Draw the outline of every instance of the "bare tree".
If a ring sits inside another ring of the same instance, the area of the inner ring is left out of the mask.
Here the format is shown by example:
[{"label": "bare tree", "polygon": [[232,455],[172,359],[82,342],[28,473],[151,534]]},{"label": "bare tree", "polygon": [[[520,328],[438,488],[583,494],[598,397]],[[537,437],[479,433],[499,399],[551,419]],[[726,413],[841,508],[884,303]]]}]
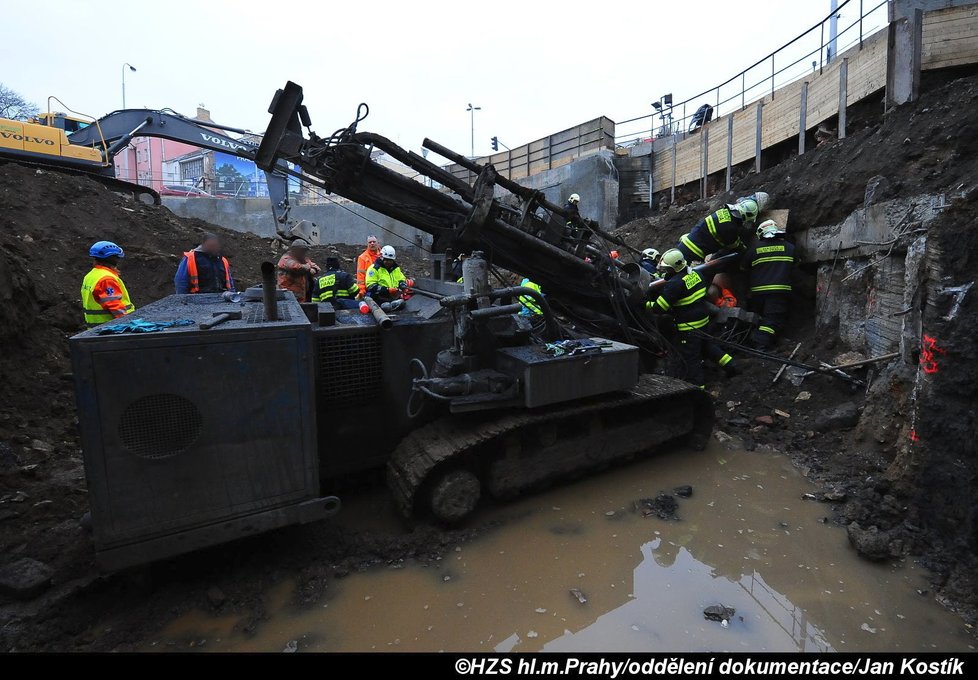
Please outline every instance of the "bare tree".
[{"label": "bare tree", "polygon": [[0,82],[0,118],[19,120],[25,120],[39,114],[39,108],[37,105],[27,101],[24,97],[17,92]]}]

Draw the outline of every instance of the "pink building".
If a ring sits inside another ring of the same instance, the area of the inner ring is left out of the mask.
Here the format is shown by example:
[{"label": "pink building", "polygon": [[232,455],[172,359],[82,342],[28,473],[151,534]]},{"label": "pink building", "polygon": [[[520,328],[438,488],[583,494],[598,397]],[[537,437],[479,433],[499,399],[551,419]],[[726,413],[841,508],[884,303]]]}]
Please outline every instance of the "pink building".
[{"label": "pink building", "polygon": [[[116,176],[124,180],[141,184],[159,191],[164,184],[180,184],[184,183],[179,175],[178,166],[171,161],[200,150],[199,147],[179,142],[149,137],[135,137],[127,147],[116,155],[114,160],[115,164]],[[195,121],[212,122],[209,111],[202,107],[198,107]]]}]

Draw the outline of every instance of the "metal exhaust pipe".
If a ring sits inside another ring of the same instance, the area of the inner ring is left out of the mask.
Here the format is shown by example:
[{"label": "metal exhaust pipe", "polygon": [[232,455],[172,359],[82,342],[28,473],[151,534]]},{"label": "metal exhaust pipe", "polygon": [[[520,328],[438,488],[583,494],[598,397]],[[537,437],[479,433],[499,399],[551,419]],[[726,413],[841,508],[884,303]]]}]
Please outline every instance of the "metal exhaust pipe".
[{"label": "metal exhaust pipe", "polygon": [[380,307],[376,302],[376,301],[369,297],[363,298],[382,330],[389,330],[393,325],[393,321]]},{"label": "metal exhaust pipe", "polygon": [[264,308],[264,318],[266,322],[277,321],[278,317],[276,297],[276,293],[277,285],[275,279],[275,272],[276,266],[270,262],[266,261],[261,264],[262,284],[262,293]]}]

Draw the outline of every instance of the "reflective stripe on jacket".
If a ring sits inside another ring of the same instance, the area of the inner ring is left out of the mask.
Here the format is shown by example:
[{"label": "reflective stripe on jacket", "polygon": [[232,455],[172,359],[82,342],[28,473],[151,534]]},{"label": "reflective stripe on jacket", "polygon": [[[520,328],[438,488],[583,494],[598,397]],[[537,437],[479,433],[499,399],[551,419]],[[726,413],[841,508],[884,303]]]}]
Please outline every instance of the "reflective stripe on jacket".
[{"label": "reflective stripe on jacket", "polygon": [[656,300],[646,303],[647,308],[656,308],[669,313],[675,318],[677,330],[688,331],[705,327],[709,322],[709,313],[705,301],[707,286],[702,277],[695,271],[689,271],[683,275],[676,274],[671,277]]},{"label": "reflective stripe on jacket", "polygon": [[744,246],[740,238],[743,227],[743,219],[728,208],[724,207],[710,214],[694,226],[692,230],[680,238],[680,242],[701,260],[707,255],[714,253],[722,249],[740,249]]},{"label": "reflective stripe on jacket", "polygon": [[[525,316],[536,315],[542,315],[542,310],[534,299],[528,296],[519,296],[518,301],[523,307],[519,314]],[[521,287],[529,288],[542,294],[542,287],[526,278],[521,281]]]},{"label": "reflective stripe on jacket", "polygon": [[367,271],[365,279],[365,285],[367,290],[371,292],[381,288],[387,289],[392,288],[398,288],[398,284],[406,282],[406,278],[399,266],[395,263],[392,269],[388,269],[382,265],[382,261],[378,260]]},{"label": "reflective stripe on jacket", "polygon": [[792,292],[791,277],[795,261],[794,248],[793,244],[783,239],[776,238],[760,239],[745,253],[742,263],[742,269],[749,270],[750,284],[750,289],[753,294],[763,294],[776,292],[787,293]]},{"label": "reflective stripe on jacket", "polygon": [[330,270],[316,278],[312,302],[327,302],[335,298],[352,299],[358,295],[359,288],[353,277],[349,273],[337,270]]},{"label": "reflective stripe on jacket", "polygon": [[90,326],[98,325],[133,312],[135,308],[130,299],[127,289],[119,276],[118,271],[110,267],[96,264],[90,272],[84,277],[81,289],[81,297],[85,321]]}]

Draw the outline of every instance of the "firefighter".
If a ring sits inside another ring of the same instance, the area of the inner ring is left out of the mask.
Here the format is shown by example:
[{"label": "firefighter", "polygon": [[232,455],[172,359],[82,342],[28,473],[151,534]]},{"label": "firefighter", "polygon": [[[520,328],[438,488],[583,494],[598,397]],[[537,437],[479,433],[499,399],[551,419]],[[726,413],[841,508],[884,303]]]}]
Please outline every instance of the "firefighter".
[{"label": "firefighter", "polygon": [[733,357],[700,334],[710,321],[709,311],[705,299],[708,286],[700,274],[690,269],[684,256],[678,249],[671,249],[662,254],[659,265],[659,271],[667,282],[656,299],[645,304],[649,310],[672,314],[679,337],[679,351],[685,363],[685,380],[705,389],[703,358],[716,362],[729,375],[734,375],[737,370]]},{"label": "firefighter", "polygon": [[381,246],[377,237],[373,235],[368,235],[365,250],[358,256],[357,260],[356,281],[358,285],[361,297],[366,293],[366,287],[365,280],[367,272],[380,255]]},{"label": "firefighter", "polygon": [[567,212],[576,217],[580,217],[579,208],[579,204],[581,199],[580,195],[576,193],[572,193],[565,204],[564,208]]},{"label": "firefighter", "polygon": [[642,251],[641,258],[639,264],[641,267],[653,276],[653,278],[657,278],[658,263],[661,256],[658,250],[654,248],[648,248]]},{"label": "firefighter", "polygon": [[93,260],[93,267],[84,278],[81,287],[81,297],[85,321],[89,328],[126,315],[135,311],[127,290],[120,276],[118,265],[124,254],[123,249],[111,241],[98,241],[89,249],[89,255]]},{"label": "firefighter", "polygon": [[696,224],[690,232],[682,236],[676,247],[683,255],[687,262],[704,261],[708,255],[726,250],[742,250],[746,248],[743,241],[759,215],[765,208],[769,199],[768,193],[757,192],[750,196],[738,199],[736,203],[727,205],[710,214]]},{"label": "firefighter", "polygon": [[338,309],[354,309],[358,307],[356,300],[359,296],[359,288],[353,276],[341,269],[339,259],[333,255],[325,259],[325,270],[316,277],[312,297],[312,302],[328,302]]},{"label": "firefighter", "polygon": [[221,254],[221,243],[219,237],[212,233],[205,233],[200,245],[194,249],[183,253],[183,258],[174,277],[176,294],[219,293],[236,290],[228,259]]},{"label": "firefighter", "polygon": [[289,249],[283,254],[278,263],[278,287],[282,289],[292,291],[299,302],[308,302],[312,278],[319,274],[320,270],[319,266],[308,257],[309,243],[300,238],[293,241]]},{"label": "firefighter", "polygon": [[749,271],[750,293],[750,310],[757,313],[760,318],[759,326],[752,333],[752,342],[759,350],[773,347],[787,320],[792,290],[791,281],[792,270],[795,262],[794,245],[785,239],[785,231],[773,220],[765,220],[756,229],[757,239],[751,248],[746,252],[742,261],[742,269]]},{"label": "firefighter", "polygon": [[366,294],[381,304],[399,300],[408,288],[407,279],[396,261],[396,252],[392,246],[388,245],[381,249],[380,256],[367,271],[365,279]]},{"label": "firefighter", "polygon": [[[518,297],[518,302],[523,306],[519,312],[520,316],[537,316],[543,314],[542,310],[535,299],[526,295],[522,295]],[[528,288],[537,291],[543,296],[542,287],[525,276],[520,283],[520,287]]]}]

